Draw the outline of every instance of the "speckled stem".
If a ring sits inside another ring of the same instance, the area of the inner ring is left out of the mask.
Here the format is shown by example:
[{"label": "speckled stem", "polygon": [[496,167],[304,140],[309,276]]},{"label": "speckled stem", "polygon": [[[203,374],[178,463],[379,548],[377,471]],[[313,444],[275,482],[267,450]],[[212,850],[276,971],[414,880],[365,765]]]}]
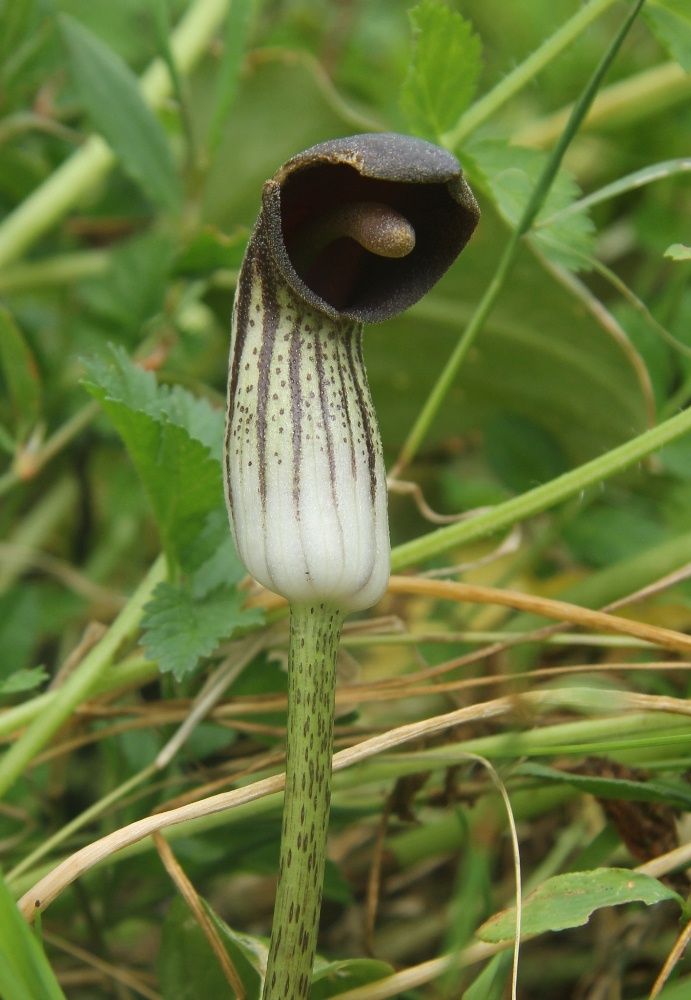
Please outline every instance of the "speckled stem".
[{"label": "speckled stem", "polygon": [[291,605],[290,634],[286,783],[281,844],[279,876],[263,1000],[302,1000],[309,995],[320,914],[330,801],[336,655],[343,618],[341,611],[323,604]]}]

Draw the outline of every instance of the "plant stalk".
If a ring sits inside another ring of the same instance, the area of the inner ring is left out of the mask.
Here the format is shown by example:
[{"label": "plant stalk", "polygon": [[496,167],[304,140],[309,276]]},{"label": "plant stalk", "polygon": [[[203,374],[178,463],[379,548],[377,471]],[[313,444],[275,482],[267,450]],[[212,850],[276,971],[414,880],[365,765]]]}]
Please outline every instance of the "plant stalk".
[{"label": "plant stalk", "polygon": [[515,262],[523,235],[529,232],[549,193],[565,154],[595,98],[605,76],[645,1],[637,0],[592,75],[573,108],[566,124],[530,195],[517,225],[511,235],[497,266],[496,270],[469,323],[446,364],[416,420],[401,450],[400,456],[391,472],[391,478],[396,478],[415,456],[458,373],[460,367],[494,307]]},{"label": "plant stalk", "polygon": [[279,879],[273,919],[270,948],[263,1000],[302,1000],[309,995],[321,904],[331,787],[336,654],[343,620],[343,614],[332,606],[322,605],[291,605],[290,630],[286,782],[280,855]]},{"label": "plant stalk", "polygon": [[391,554],[392,571],[424,562],[471,540],[476,540],[502,530],[571,498],[587,488],[628,469],[652,453],[691,431],[691,407],[609,451],[541,485],[509,499],[472,518],[435,530],[394,548]]},{"label": "plant stalk", "polygon": [[76,707],[90,695],[111,664],[118,647],[138,629],[144,605],[149,600],[156,585],[165,578],[165,563],[163,557],[159,556],[137,589],[103,637],[61,686],[55,690],[55,696],[40,715],[36,717],[0,759],[0,797],[4,796],[20,777],[33,759],[69,719]]},{"label": "plant stalk", "polygon": [[[115,154],[100,136],[92,135],[13,211],[0,224],[0,267],[16,260],[105,177],[116,162]],[[197,64],[226,13],[228,0],[197,0],[188,7],[171,37],[170,48],[180,73],[187,73]],[[144,98],[151,107],[158,109],[172,91],[172,84],[163,60],[154,61],[141,78],[140,87]]]},{"label": "plant stalk", "polygon": [[511,98],[530,83],[537,75],[569,46],[605,11],[613,4],[614,0],[590,0],[548,38],[527,58],[503,79],[490,91],[472,105],[461,117],[455,126],[442,137],[443,144],[450,149],[457,149],[468,136],[493,115]]}]

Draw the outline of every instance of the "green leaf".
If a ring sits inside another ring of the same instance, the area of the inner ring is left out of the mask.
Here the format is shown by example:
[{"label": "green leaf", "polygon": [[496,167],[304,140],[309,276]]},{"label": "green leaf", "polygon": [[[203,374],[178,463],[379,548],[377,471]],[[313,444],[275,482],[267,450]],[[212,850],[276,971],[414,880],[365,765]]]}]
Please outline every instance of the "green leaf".
[{"label": "green leaf", "polygon": [[[517,226],[547,158],[547,154],[537,150],[513,146],[495,140],[480,140],[468,145],[465,164],[469,176],[490,195],[503,218],[513,226]],[[592,255],[594,248],[595,227],[586,212],[577,212],[555,219],[553,223],[541,224],[580,198],[581,192],[571,175],[561,169],[531,230],[530,237],[550,260],[575,270],[583,269],[585,263],[583,258]]]},{"label": "green leaf", "polygon": [[625,504],[620,501],[594,504],[579,512],[563,527],[564,539],[579,559],[593,566],[603,567],[635,555],[639,552],[662,542],[665,536],[664,528],[657,518],[654,505],[633,495],[627,495]]},{"label": "green leaf", "polygon": [[691,260],[691,247],[680,243],[676,243],[669,246],[665,251],[664,256],[675,261],[682,261]]},{"label": "green leaf", "polygon": [[[234,1000],[235,994],[231,989],[215,955],[195,918],[181,899],[176,897],[164,921],[162,939],[158,962],[161,994],[164,1000],[196,1000],[200,997],[208,997],[214,1000]],[[235,934],[206,904],[206,909],[219,932],[245,988],[248,1000],[257,1000],[262,982],[255,963],[262,958],[265,968],[267,948],[263,943],[246,935]]]},{"label": "green leaf", "polygon": [[338,961],[327,961],[317,956],[310,992],[310,1000],[326,1000],[352,989],[375,982],[393,974],[394,970],[388,963],[378,960],[357,958]]},{"label": "green leaf", "polygon": [[37,5],[36,0],[6,0],[0,6],[0,74],[4,73],[4,68],[8,58],[24,39],[35,15]]},{"label": "green leaf", "polygon": [[569,464],[558,442],[547,429],[516,414],[499,414],[487,427],[485,441],[486,453],[490,466],[501,482],[516,492],[522,492],[561,474],[568,469]]},{"label": "green leaf", "polygon": [[223,585],[229,586],[238,583],[246,574],[245,568],[238,556],[229,529],[227,513],[224,505],[212,511],[208,516],[204,525],[189,549],[181,552],[182,563],[194,571],[191,577],[191,589],[195,598],[202,598],[208,593]]},{"label": "green leaf", "polygon": [[481,972],[464,992],[462,1000],[499,1000],[503,997],[507,978],[511,967],[512,955],[507,950],[492,957]]},{"label": "green leaf", "polygon": [[[638,901],[650,905],[667,900],[675,900],[683,908],[683,901],[679,895],[656,879],[631,870],[614,868],[601,868],[595,870],[557,875],[547,880],[523,900],[521,936],[527,938],[549,931],[557,931],[584,925],[594,911],[606,907]],[[515,932],[515,906],[496,914],[482,925],[477,932],[481,940],[492,942],[511,940]]]},{"label": "green leaf", "polygon": [[173,673],[178,681],[194,670],[202,658],[213,653],[221,640],[230,638],[237,629],[261,623],[263,615],[259,609],[243,609],[244,594],[223,587],[197,601],[188,585],[175,586],[164,582],[156,587],[151,601],[145,606],[142,624],[144,632],[142,642],[148,659],[157,661],[162,671]]},{"label": "green leaf", "polygon": [[163,127],[142,98],[136,77],[121,58],[75,19],[63,14],[59,20],[68,55],[71,74],[79,95],[95,127],[110,145],[123,168],[153,202],[164,208],[175,209],[180,205],[181,191],[169,143]]},{"label": "green leaf", "polygon": [[41,388],[38,370],[32,353],[26,342],[23,334],[6,308],[0,306],[0,368],[5,384],[6,390],[19,434],[31,428],[38,420],[41,404]]},{"label": "green leaf", "polygon": [[636,781],[631,779],[609,778],[577,774],[538,764],[526,763],[517,767],[514,773],[538,778],[542,780],[561,782],[571,785],[599,798],[661,803],[687,811],[691,809],[691,791],[682,784],[675,785],[657,780]]},{"label": "green leaf", "polygon": [[240,268],[247,244],[248,232],[244,227],[237,227],[230,236],[210,224],[202,226],[192,234],[188,243],[183,247],[176,261],[176,272],[184,274],[200,274],[206,278],[210,272],[220,268],[235,270]]},{"label": "green leaf", "polygon": [[194,551],[195,541],[205,525],[208,513],[223,508],[220,456],[224,417],[204,400],[198,399],[179,387],[171,389],[157,385],[154,375],[134,365],[121,348],[111,348],[107,358],[85,361],[87,371],[86,388],[101,404],[125,442],[152,505],[166,553],[171,560],[185,564],[185,556]]},{"label": "green leaf", "polygon": [[0,875],[0,996],[5,1000],[66,1000],[62,990],[39,943],[19,910],[4,881]]},{"label": "green leaf", "polygon": [[216,150],[223,136],[223,130],[237,92],[239,77],[251,24],[254,0],[235,0],[230,6],[227,18],[222,62],[219,71],[214,111],[209,134],[209,144],[211,151]]},{"label": "green leaf", "polygon": [[481,69],[481,42],[468,21],[436,0],[422,0],[410,13],[414,42],[412,61],[402,88],[400,102],[402,110],[412,129],[420,134],[438,138],[453,126],[472,100]]},{"label": "green leaf", "polygon": [[691,976],[685,976],[666,985],[661,992],[657,994],[657,1000],[687,1000],[691,995]]},{"label": "green leaf", "polygon": [[90,390],[96,389],[95,395],[105,395],[109,400],[121,402],[132,410],[144,412],[159,421],[168,421],[185,430],[187,434],[205,445],[220,462],[224,423],[224,414],[210,405],[207,400],[198,398],[179,386],[171,387],[158,384],[154,374],[134,364],[122,348],[111,345],[105,357],[95,357],[84,361],[88,376],[85,383]]},{"label": "green leaf", "polygon": [[44,610],[39,602],[37,587],[32,584],[23,582],[21,586],[15,587],[0,595],[0,649],[3,653],[0,657],[0,681],[9,683],[13,674],[27,667],[37,638],[37,621],[45,621]]},{"label": "green leaf", "polygon": [[43,667],[36,667],[34,668],[22,668],[0,682],[0,697],[32,690],[48,679],[48,674]]},{"label": "green leaf", "polygon": [[156,231],[129,241],[110,254],[108,268],[105,273],[84,282],[79,289],[80,299],[102,327],[106,327],[114,334],[132,344],[139,343],[144,325],[163,310],[168,279],[173,258],[173,245],[168,237]]},{"label": "green leaf", "polygon": [[676,60],[687,72],[691,72],[691,7],[687,0],[648,0],[643,10],[643,14],[656,37],[672,58]]}]

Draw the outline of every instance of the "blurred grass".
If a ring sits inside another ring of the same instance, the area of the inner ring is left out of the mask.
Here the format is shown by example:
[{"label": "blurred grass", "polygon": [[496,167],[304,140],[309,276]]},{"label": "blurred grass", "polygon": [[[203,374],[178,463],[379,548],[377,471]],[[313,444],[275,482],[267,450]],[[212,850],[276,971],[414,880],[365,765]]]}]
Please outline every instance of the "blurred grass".
[{"label": "blurred grass", "polygon": [[[90,651],[82,642],[89,622],[110,623],[159,554],[159,533],[137,476],[110,424],[89,406],[80,358],[100,356],[115,342],[168,383],[222,406],[234,280],[265,179],[291,154],[323,139],[375,127],[408,131],[398,100],[413,52],[406,4],[376,0],[257,0],[247,3],[199,2],[91,4],[78,0],[17,0],[0,8],[0,246],[15,210],[44,184],[49,195],[69,159],[99,145],[103,114],[83,92],[57,25],[68,14],[135,77],[160,54],[165,12],[180,80],[174,89],[161,69],[153,105],[183,199],[170,209],[127,169],[134,149],[104,154],[93,184],[76,180],[67,202],[48,197],[30,229],[18,226],[0,282],[0,485],[0,726],[6,740],[54,715],[46,706],[61,698],[70,710],[43,758],[23,755],[17,783],[0,804],[0,864],[7,871],[56,834],[53,851],[12,886],[27,890],[55,861],[107,833],[199,790],[214,791],[280,769],[282,714],[284,636],[279,618],[263,652],[165,769],[137,782],[189,711],[207,675],[237,654],[232,643],[223,643],[198,672],[177,683],[142,660],[135,640]],[[562,705],[537,716],[516,696],[515,716],[417,747],[415,757],[375,760],[337,776],[321,952],[331,959],[365,955],[363,910],[379,842],[382,877],[373,944],[375,956],[405,967],[436,958],[453,936],[453,907],[463,906],[463,878],[453,890],[467,838],[480,847],[489,873],[473,912],[478,924],[512,901],[511,865],[494,792],[458,755],[464,749],[493,756],[511,796],[519,826],[524,876],[609,864],[630,866],[688,840],[688,816],[601,796],[516,769],[518,754],[534,752],[557,773],[581,766],[584,753],[597,755],[601,770],[614,763],[683,789],[690,762],[685,718],[606,713],[605,690],[688,698],[688,670],[654,669],[654,649],[532,643],[454,667],[477,643],[391,645],[397,630],[527,632],[545,621],[501,609],[471,608],[391,595],[357,630],[340,666],[343,684],[358,679],[364,694],[338,719],[341,745],[467,704],[477,697],[464,689],[379,701],[379,681],[446,664],[443,680],[459,680],[480,672],[503,677],[498,695],[517,691],[510,673],[525,667],[592,667],[572,683],[603,691],[601,710],[578,719]],[[596,272],[580,274],[584,295],[524,244],[510,279],[409,471],[434,509],[450,515],[512,499],[624,443],[686,406],[691,396],[689,358],[658,337]],[[622,474],[523,524],[518,550],[464,571],[462,579],[600,606],[657,583],[623,612],[650,624],[686,631],[691,627],[691,586],[685,578],[691,527],[691,446],[687,435]],[[402,318],[366,331],[366,363],[391,464],[494,271],[511,229],[496,179],[481,180],[478,143],[542,142],[555,134],[554,115],[575,100],[630,4],[614,3],[458,148],[482,200],[483,221],[472,244],[432,294]],[[210,959],[173,900],[175,889],[141,844],[60,896],[45,915],[49,958],[63,987],[74,1000],[131,995],[182,997],[175,950],[188,948],[190,996],[201,994]],[[673,0],[650,0],[609,76],[592,122],[576,139],[565,162],[586,194],[656,162],[687,156],[691,117],[687,74],[675,61],[691,51],[682,12],[672,40],[659,27]],[[524,946],[518,994],[532,1000],[599,990],[630,999],[648,993],[676,936],[675,913],[656,908],[601,911],[586,927]],[[669,332],[691,347],[691,270],[662,256],[669,243],[688,242],[691,196],[686,175],[673,175],[593,206],[594,253],[628,285]],[[231,930],[226,945],[238,955],[235,932],[263,935],[269,927],[278,839],[276,803],[178,831],[175,857]],[[484,47],[478,96],[491,90],[581,9],[573,0],[533,0],[523,5],[465,0],[450,6],[470,20]],[[90,656],[104,668],[98,693],[68,699],[70,681],[47,698],[45,677],[88,666]],[[391,503],[393,543],[414,543],[432,529],[406,496]],[[478,974],[458,969],[451,980],[427,981],[403,994],[409,998],[456,996]],[[436,568],[486,557],[495,543],[474,541],[430,560]],[[383,973],[365,964],[351,969],[347,989]],[[55,929],[83,951],[69,955],[48,943]],[[202,10],[204,29],[193,44],[183,25]],[[663,997],[688,988],[688,958]],[[572,684],[567,677],[519,682],[537,690]],[[104,803],[60,841],[59,831],[103,799]],[[111,966],[126,970],[129,985],[114,984]],[[510,969],[498,963],[500,996]]]}]

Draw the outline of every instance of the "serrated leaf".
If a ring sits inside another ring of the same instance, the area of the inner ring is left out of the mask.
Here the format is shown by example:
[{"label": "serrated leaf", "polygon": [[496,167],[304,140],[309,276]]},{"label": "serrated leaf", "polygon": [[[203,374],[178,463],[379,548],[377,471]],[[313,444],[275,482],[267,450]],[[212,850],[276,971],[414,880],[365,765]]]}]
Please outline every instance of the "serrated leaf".
[{"label": "serrated leaf", "polygon": [[5,1000],[59,1000],[66,999],[39,943],[18,908],[4,881],[0,875],[0,995]]},{"label": "serrated leaf", "polygon": [[8,310],[0,305],[0,368],[17,429],[20,434],[35,424],[40,413],[41,391],[38,369],[31,351],[21,331]]},{"label": "serrated leaf", "polygon": [[242,605],[245,595],[227,588],[221,588],[196,600],[189,586],[161,583],[156,587],[151,601],[145,606],[142,624],[144,632],[142,642],[148,659],[157,661],[162,672],[172,672],[178,681],[196,668],[200,660],[214,652],[221,640],[230,638],[237,629],[261,623],[263,617],[260,609],[244,609]]},{"label": "serrated leaf", "polygon": [[[518,223],[537,181],[546,159],[546,154],[537,150],[512,146],[495,140],[473,142],[468,148],[469,159],[465,162],[468,173],[491,196],[503,218],[513,226]],[[573,270],[579,270],[588,265],[582,258],[592,255],[594,248],[595,227],[586,212],[577,212],[543,225],[553,215],[570,205],[580,197],[580,189],[569,173],[561,169],[534,224],[530,236],[549,259]]]},{"label": "serrated leaf", "polygon": [[[521,937],[527,938],[549,931],[557,931],[584,925],[594,911],[606,907],[639,901],[649,906],[667,900],[674,900],[683,908],[683,901],[678,894],[651,876],[625,869],[611,868],[600,868],[595,870],[558,875],[547,880],[523,900],[521,927]],[[476,932],[481,940],[489,942],[511,941],[515,932],[516,910],[512,907],[492,916]]]},{"label": "serrated leaf", "polygon": [[125,443],[152,505],[166,553],[171,560],[185,564],[183,556],[193,551],[195,540],[202,530],[210,513],[223,507],[220,455],[223,424],[223,416],[201,400],[179,387],[171,389],[157,385],[154,375],[135,366],[120,348],[111,348],[109,356],[84,362],[87,370],[86,388],[101,404]]},{"label": "serrated leaf", "polygon": [[677,243],[669,246],[665,251],[664,256],[675,261],[682,261],[691,260],[691,246],[687,246],[683,244]]},{"label": "serrated leaf", "polygon": [[423,0],[409,12],[414,41],[413,54],[408,73],[402,88],[400,100],[401,108],[413,131],[436,139],[453,126],[472,100],[481,69],[481,43],[469,22],[437,0]]},{"label": "serrated leaf", "polygon": [[179,386],[170,387],[158,384],[154,373],[134,364],[122,348],[110,345],[107,355],[83,360],[87,373],[86,387],[95,385],[112,400],[122,402],[130,409],[143,411],[157,420],[168,420],[185,430],[192,437],[204,444],[220,462],[224,423],[224,413],[212,407],[207,400],[195,396]]},{"label": "serrated leaf", "polygon": [[229,586],[237,583],[246,575],[246,569],[238,557],[229,528],[226,507],[216,509],[209,514],[203,528],[195,539],[193,547],[190,551],[182,553],[182,562],[193,571],[191,578],[191,588],[195,598],[201,598],[218,587],[224,585]]},{"label": "serrated leaf", "polygon": [[193,438],[182,428],[166,421],[157,420],[140,411],[132,410],[125,404],[101,397],[102,404],[111,421],[123,438],[150,500],[161,534],[163,546],[168,556],[177,562],[179,554],[192,544],[207,514],[219,505],[221,498],[220,465],[205,446]]},{"label": "serrated leaf", "polygon": [[165,208],[174,209],[180,205],[181,191],[170,146],[163,127],[143,99],[135,75],[118,55],[75,19],[67,15],[60,15],[59,22],[68,53],[70,71],[79,96],[95,127],[108,142],[123,168],[153,202]]},{"label": "serrated leaf", "polygon": [[688,0],[648,0],[643,9],[643,14],[659,42],[667,51],[687,72],[691,72],[691,7]]}]

